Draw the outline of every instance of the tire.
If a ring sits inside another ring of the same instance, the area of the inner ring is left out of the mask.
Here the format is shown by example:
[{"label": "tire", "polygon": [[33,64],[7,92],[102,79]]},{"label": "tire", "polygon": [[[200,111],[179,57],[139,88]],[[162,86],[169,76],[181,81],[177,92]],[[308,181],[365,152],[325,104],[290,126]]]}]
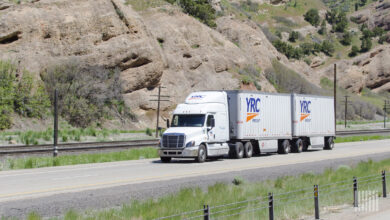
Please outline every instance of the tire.
[{"label": "tire", "polygon": [[244,149],[244,157],[247,158],[251,158],[253,154],[253,147],[251,142],[247,142],[246,144],[245,142]]},{"label": "tire", "polygon": [[279,153],[282,154],[287,154],[291,152],[291,145],[289,140],[283,140],[283,141],[280,148]]},{"label": "tire", "polygon": [[171,159],[173,158],[169,157],[160,157],[160,158],[162,162],[163,163],[167,163],[171,162]]},{"label": "tire", "polygon": [[334,147],[334,142],[333,137],[327,137],[325,140],[325,145],[324,150],[332,150]]},{"label": "tire", "polygon": [[201,144],[199,147],[198,151],[198,155],[195,160],[197,161],[195,162],[201,163],[205,162],[207,157],[207,153],[205,145]]},{"label": "tire", "polygon": [[293,149],[294,152],[297,153],[301,153],[303,150],[304,144],[302,139],[297,139],[294,144]]},{"label": "tire", "polygon": [[242,143],[240,142],[236,142],[236,143],[234,154],[236,159],[240,159],[243,158],[244,154],[244,147]]}]

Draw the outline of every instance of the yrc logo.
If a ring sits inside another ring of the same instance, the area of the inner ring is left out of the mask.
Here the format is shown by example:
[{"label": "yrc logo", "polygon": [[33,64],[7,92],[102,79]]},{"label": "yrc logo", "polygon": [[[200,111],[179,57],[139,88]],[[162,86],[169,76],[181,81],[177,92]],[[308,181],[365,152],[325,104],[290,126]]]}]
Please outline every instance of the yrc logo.
[{"label": "yrc logo", "polygon": [[[308,117],[310,116],[311,110],[310,112],[310,107],[311,101],[300,101],[300,106],[301,112],[300,121],[302,121]],[[310,121],[310,119],[306,119],[308,120],[304,120],[306,121]]]},{"label": "yrc logo", "polygon": [[[246,98],[247,110],[246,122],[247,122],[253,119],[257,116],[259,115],[260,111],[260,102],[261,102],[260,98]],[[258,122],[260,120],[256,120],[255,118],[254,122]]]},{"label": "yrc logo", "polygon": [[188,100],[198,100],[204,98],[204,95],[195,95],[191,96]]}]

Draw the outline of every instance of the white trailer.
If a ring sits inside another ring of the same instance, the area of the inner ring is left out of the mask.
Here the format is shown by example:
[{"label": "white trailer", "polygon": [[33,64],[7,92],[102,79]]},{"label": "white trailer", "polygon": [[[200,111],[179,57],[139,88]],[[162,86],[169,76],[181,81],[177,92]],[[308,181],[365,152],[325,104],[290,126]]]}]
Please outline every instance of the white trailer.
[{"label": "white trailer", "polygon": [[161,138],[159,154],[163,162],[168,162],[173,158],[194,158],[201,163],[208,157],[218,157],[228,155],[234,158],[249,158],[253,154],[278,152],[285,154],[291,151],[298,152],[307,150],[309,146],[322,146],[326,149],[333,149],[334,125],[333,99],[328,97],[311,96],[294,94],[287,94],[265,93],[249,91],[204,91],[190,94],[186,99],[185,103],[179,104],[174,111],[171,127],[166,130]]},{"label": "white trailer", "polygon": [[310,145],[314,148],[319,147],[329,149],[333,148],[333,137],[335,137],[335,126],[334,121],[335,115],[333,105],[334,105],[334,101],[333,97],[315,96],[313,95],[291,94],[292,104],[293,126],[292,128],[294,149],[299,152],[307,150]]}]

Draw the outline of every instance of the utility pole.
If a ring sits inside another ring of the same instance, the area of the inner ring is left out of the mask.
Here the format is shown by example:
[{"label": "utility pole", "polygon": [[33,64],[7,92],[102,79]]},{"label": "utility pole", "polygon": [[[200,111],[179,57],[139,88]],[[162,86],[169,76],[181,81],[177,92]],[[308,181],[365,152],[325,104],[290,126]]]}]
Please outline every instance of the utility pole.
[{"label": "utility pole", "polygon": [[390,109],[389,104],[390,104],[389,101],[385,100],[384,101],[384,109],[383,107],[384,113],[384,128],[386,128],[386,120],[387,110]]},{"label": "utility pole", "polygon": [[343,101],[345,105],[345,116],[344,120],[345,124],[345,129],[347,126],[347,107],[350,103],[351,105],[350,101],[348,101],[349,96],[347,95],[343,96],[345,97],[345,101]]},{"label": "utility pole", "polygon": [[334,127],[336,132],[336,104],[337,96],[336,92],[338,91],[336,91],[337,85],[337,71],[336,62],[334,65]]},{"label": "utility pole", "polygon": [[54,139],[53,148],[53,157],[56,157],[58,153],[58,119],[58,93],[57,89],[55,89],[54,94],[54,136],[53,141]]},{"label": "utility pole", "polygon": [[158,85],[158,95],[152,95],[153,97],[157,96],[157,100],[149,100],[152,101],[157,101],[157,114],[156,131],[156,139],[158,136],[159,128],[159,124],[160,108],[160,102],[164,102],[165,101],[169,102],[171,100],[164,100],[160,99],[163,97],[164,98],[168,98],[171,96],[161,95],[161,89],[163,88],[167,88],[165,87],[164,87],[160,85],[159,87]]}]

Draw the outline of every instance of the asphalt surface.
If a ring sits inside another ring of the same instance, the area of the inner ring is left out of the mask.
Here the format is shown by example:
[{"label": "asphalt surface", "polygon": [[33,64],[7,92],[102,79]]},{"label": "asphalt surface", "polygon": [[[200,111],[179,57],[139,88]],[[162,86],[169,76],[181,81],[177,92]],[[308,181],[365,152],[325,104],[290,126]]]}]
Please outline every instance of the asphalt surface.
[{"label": "asphalt surface", "polygon": [[265,155],[252,158],[239,160],[223,159],[200,164],[187,160],[180,161],[176,160],[169,164],[162,164],[158,159],[107,163],[45,168],[27,170],[5,171],[0,172],[0,216],[23,218],[29,213],[34,211],[45,217],[60,216],[70,209],[79,211],[104,208],[117,207],[132,200],[156,198],[176,192],[182,188],[194,186],[204,188],[217,182],[223,182],[230,183],[236,176],[252,182],[275,178],[286,175],[295,175],[306,172],[318,173],[329,167],[336,168],[342,164],[353,165],[360,161],[369,159],[378,160],[390,158],[390,141],[386,140],[336,144],[336,148],[332,151],[316,150],[299,154],[279,155]]}]

